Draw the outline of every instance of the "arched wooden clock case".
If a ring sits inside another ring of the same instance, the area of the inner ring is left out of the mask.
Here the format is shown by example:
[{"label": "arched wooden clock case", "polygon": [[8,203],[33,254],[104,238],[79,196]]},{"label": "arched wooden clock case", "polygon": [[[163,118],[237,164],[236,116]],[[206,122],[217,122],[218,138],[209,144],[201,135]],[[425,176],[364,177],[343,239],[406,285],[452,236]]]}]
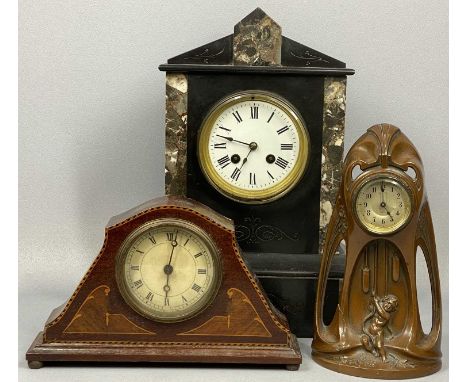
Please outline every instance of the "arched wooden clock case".
[{"label": "arched wooden clock case", "polygon": [[[153,200],[111,219],[106,228],[104,244],[99,254],[66,304],[54,310],[25,356],[31,368],[37,368],[50,361],[135,362],[173,362],[275,364],[286,365],[288,369],[297,370],[301,361],[301,356],[295,336],[291,333],[286,318],[272,306],[243,259],[235,238],[234,227],[231,221],[198,202],[181,197],[161,197]],[[164,322],[154,320],[130,306],[120,291],[116,269],[116,264],[120,249],[125,246],[126,239],[146,225],[166,220],[184,222],[184,226],[193,226],[213,243],[213,251],[219,253],[220,281],[215,294],[200,313],[180,321]]]},{"label": "arched wooden clock case", "polygon": [[[372,126],[352,147],[346,158],[343,171],[343,179],[325,243],[317,290],[315,326],[312,353],[314,360],[320,364],[335,371],[362,377],[399,379],[419,377],[436,372],[441,366],[440,342],[441,338],[441,298],[436,249],[430,210],[425,191],[423,166],[416,148],[397,127],[387,124]],[[367,181],[376,177],[394,179],[406,187],[411,199],[411,211],[407,222],[392,232],[381,234],[371,232],[359,223],[354,208],[356,191]],[[346,244],[345,272],[338,306],[333,319],[329,325],[324,325],[323,310],[326,281],[337,246],[343,239]],[[429,333],[424,333],[421,325],[417,297],[416,272],[416,255],[418,246],[422,249],[429,274],[432,296],[432,327]],[[356,176],[356,169],[362,172]]]}]

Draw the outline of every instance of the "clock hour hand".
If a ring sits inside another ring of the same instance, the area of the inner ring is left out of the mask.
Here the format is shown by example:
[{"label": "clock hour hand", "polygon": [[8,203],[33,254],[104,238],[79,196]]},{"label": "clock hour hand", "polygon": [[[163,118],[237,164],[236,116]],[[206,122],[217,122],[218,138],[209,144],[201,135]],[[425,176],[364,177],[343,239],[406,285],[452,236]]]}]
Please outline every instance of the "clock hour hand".
[{"label": "clock hour hand", "polygon": [[251,152],[257,149],[258,147],[257,143],[255,142],[251,142],[249,145],[249,151],[245,158],[244,158],[240,167],[239,170],[241,170],[243,166],[247,161],[247,159]]},{"label": "clock hour hand", "polygon": [[386,203],[382,201],[380,205],[382,207],[386,210],[388,216],[390,217],[391,221],[393,221],[394,220],[389,210],[387,209],[386,204]]},{"label": "clock hour hand", "polygon": [[245,158],[244,158],[240,167],[239,170],[241,170],[244,165],[247,161],[247,159],[250,154],[252,150],[251,148],[248,153]]},{"label": "clock hour hand", "polygon": [[251,144],[241,141],[237,140],[231,137],[224,136],[222,135],[216,134],[216,136],[220,137],[229,141],[234,142],[240,143],[248,146]]}]

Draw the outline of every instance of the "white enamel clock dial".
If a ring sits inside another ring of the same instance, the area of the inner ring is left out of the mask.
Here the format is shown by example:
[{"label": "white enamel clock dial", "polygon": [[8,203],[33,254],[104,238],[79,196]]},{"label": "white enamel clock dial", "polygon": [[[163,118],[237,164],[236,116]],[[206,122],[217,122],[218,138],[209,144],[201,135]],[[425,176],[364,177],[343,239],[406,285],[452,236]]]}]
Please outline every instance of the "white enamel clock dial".
[{"label": "white enamel clock dial", "polygon": [[287,102],[276,96],[264,93],[245,92],[231,96],[218,105],[210,112],[201,129],[198,149],[200,164],[205,175],[212,185],[229,198],[248,203],[262,203],[277,199],[292,189],[300,179],[305,170],[308,158],[309,144],[308,134],[299,116]]},{"label": "white enamel clock dial", "polygon": [[196,226],[184,221],[173,219],[161,219],[141,227],[132,234],[126,241],[120,251],[116,269],[119,286],[123,296],[129,305],[138,312],[152,319],[162,321],[178,321],[189,318],[203,310],[211,301],[218,288],[221,274],[218,254],[210,238]]},{"label": "white enamel clock dial", "polygon": [[411,214],[412,207],[412,203],[410,195],[406,187],[396,180],[386,177],[379,176],[363,184],[356,195],[354,208],[356,215],[362,226],[373,233],[382,234],[386,234],[394,232],[404,226],[407,222]]}]

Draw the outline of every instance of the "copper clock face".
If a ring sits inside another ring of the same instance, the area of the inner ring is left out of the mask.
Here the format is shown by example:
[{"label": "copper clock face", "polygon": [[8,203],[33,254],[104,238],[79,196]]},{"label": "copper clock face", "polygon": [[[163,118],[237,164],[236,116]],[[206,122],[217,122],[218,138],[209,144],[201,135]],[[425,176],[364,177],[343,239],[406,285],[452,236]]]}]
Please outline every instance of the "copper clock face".
[{"label": "copper clock face", "polygon": [[302,120],[292,106],[276,95],[251,91],[233,94],[214,107],[209,113],[200,130],[198,146],[198,155],[201,168],[209,182],[220,192],[229,198],[244,203],[264,203],[277,199],[293,189],[301,178],[307,166],[309,151],[309,136]]},{"label": "copper clock face", "polygon": [[380,176],[372,179],[363,184],[357,192],[355,197],[354,208],[358,221],[364,228],[371,232],[378,234],[387,234],[395,232],[405,226],[411,216],[412,206],[412,198],[409,189],[400,182],[392,178]]},{"label": "copper clock face", "polygon": [[135,230],[125,241],[120,250],[116,264],[116,274],[121,294],[129,305],[140,314],[156,321],[174,322],[190,318],[204,310],[210,303],[218,290],[221,278],[221,265],[218,252],[213,242],[206,233],[191,223],[176,219],[161,219],[147,223]]}]

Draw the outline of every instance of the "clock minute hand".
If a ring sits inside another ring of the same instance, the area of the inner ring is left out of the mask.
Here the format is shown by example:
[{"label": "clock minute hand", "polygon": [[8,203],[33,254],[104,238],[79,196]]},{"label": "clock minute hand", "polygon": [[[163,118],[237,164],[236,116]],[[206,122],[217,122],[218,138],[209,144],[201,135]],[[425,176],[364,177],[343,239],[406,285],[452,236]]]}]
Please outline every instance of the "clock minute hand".
[{"label": "clock minute hand", "polygon": [[384,194],[385,190],[383,182],[381,182],[381,187],[380,185],[381,193],[381,205],[382,203],[385,204],[384,198]]},{"label": "clock minute hand", "polygon": [[383,207],[387,213],[391,220],[392,221],[394,220],[391,214],[386,205],[385,198],[384,200],[384,196],[385,190],[384,183],[382,180],[380,188],[381,190],[381,207]]},{"label": "clock minute hand", "polygon": [[170,256],[168,264],[165,265],[163,269],[165,274],[166,274],[166,283],[163,287],[164,293],[165,291],[165,296],[166,300],[167,300],[169,289],[170,291],[169,281],[169,277],[172,273],[173,271],[173,267],[171,264],[175,248],[178,244],[177,240],[177,236],[178,232],[176,232],[176,235],[174,241],[173,239],[171,243],[172,247]]},{"label": "clock minute hand", "polygon": [[248,146],[251,144],[238,140],[237,140],[231,137],[224,136],[217,134],[216,134],[217,136],[232,142],[235,142],[243,144]]}]

